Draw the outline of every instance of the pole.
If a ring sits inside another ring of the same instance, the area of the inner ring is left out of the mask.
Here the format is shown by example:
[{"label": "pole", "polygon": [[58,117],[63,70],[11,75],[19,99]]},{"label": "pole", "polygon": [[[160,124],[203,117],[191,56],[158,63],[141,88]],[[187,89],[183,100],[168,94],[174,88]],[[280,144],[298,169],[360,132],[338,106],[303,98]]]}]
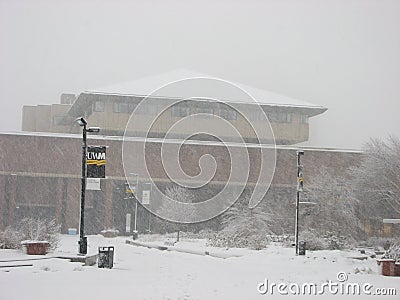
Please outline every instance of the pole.
[{"label": "pole", "polygon": [[87,237],[84,236],[84,218],[85,202],[86,180],[87,175],[86,172],[86,157],[87,145],[86,136],[87,132],[86,125],[85,123],[83,126],[83,130],[82,153],[82,169],[81,188],[81,192],[80,215],[80,226],[79,233],[80,231],[79,250],[79,254],[82,255],[86,255],[87,253]]},{"label": "pole", "polygon": [[297,151],[297,180],[296,201],[296,206],[295,227],[295,251],[297,256],[299,253],[299,205],[300,193],[303,189],[302,188],[303,181],[302,168],[300,161],[300,156],[304,154],[304,151]]},{"label": "pole", "polygon": [[134,193],[131,194],[135,202],[134,222],[134,228],[132,236],[133,240],[137,239],[138,237],[137,225],[138,209],[138,201],[137,197],[138,187],[138,178],[139,174],[134,173],[130,173],[130,175],[134,175],[136,178],[135,182],[135,186]]},{"label": "pole", "polygon": [[150,213],[151,205],[152,189],[152,185],[151,183],[147,183],[145,184],[149,186],[150,197],[149,195],[148,213],[148,232],[150,235],[151,231],[151,211]]},{"label": "pole", "polygon": [[136,184],[134,197],[135,199],[135,216],[134,227],[134,231],[137,232],[137,218],[138,202],[137,196],[138,186],[138,174],[136,174]]},{"label": "pole", "polygon": [[134,227],[134,231],[137,232],[137,211],[138,207],[137,203],[137,199],[135,197],[135,216]]},{"label": "pole", "polygon": [[297,190],[296,197],[296,209],[295,226],[295,249],[296,255],[298,255],[299,245],[298,241],[299,231],[298,232],[299,224],[299,196],[300,192],[298,191]]}]

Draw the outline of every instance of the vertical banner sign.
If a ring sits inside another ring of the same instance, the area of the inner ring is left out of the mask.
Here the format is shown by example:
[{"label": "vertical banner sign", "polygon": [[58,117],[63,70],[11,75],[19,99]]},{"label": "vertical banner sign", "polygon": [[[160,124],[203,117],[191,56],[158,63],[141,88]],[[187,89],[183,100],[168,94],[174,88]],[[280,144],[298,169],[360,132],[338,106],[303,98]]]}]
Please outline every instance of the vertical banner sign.
[{"label": "vertical banner sign", "polygon": [[106,146],[88,146],[87,151],[87,178],[105,178],[106,153]]},{"label": "vertical banner sign", "polygon": [[126,232],[129,233],[130,233],[131,229],[131,214],[127,213],[129,214],[126,214]]},{"label": "vertical banner sign", "polygon": [[143,190],[142,193],[142,204],[147,205],[151,204],[150,203],[150,190]]},{"label": "vertical banner sign", "polygon": [[98,178],[87,178],[86,189],[89,190],[94,190],[101,191],[100,180],[102,179]]}]

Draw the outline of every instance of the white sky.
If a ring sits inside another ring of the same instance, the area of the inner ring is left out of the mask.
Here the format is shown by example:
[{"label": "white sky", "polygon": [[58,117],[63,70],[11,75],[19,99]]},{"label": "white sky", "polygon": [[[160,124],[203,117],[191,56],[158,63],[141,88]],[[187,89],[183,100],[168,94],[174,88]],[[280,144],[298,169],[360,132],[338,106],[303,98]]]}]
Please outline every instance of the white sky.
[{"label": "white sky", "polygon": [[104,86],[178,68],[186,68],[329,107],[328,112],[312,119],[309,145],[348,148],[359,148],[371,137],[386,137],[390,134],[399,135],[400,89],[400,1],[343,0],[331,1],[310,0],[228,1],[121,1],[70,0],[66,1],[0,0],[0,99],[2,106],[0,113],[0,131],[19,131],[21,127],[21,115],[22,105],[58,103],[61,92],[78,93],[87,89]]}]

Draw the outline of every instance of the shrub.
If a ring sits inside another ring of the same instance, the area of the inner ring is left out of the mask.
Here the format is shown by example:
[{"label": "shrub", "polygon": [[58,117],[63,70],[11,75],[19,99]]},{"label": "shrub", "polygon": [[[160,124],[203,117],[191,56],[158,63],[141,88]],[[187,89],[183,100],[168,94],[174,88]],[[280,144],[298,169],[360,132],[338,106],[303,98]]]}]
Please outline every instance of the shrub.
[{"label": "shrub", "polygon": [[309,250],[324,250],[328,249],[328,244],[326,240],[314,231],[305,231],[300,234],[299,239],[300,240],[304,240],[306,243],[306,249]]},{"label": "shrub", "polygon": [[271,219],[271,215],[263,211],[261,207],[249,208],[246,204],[249,200],[245,198],[243,202],[239,202],[232,207],[225,213],[223,222],[224,228],[210,238],[209,244],[213,246],[222,247],[227,247],[248,248],[258,250],[265,248],[268,242],[267,234],[271,234],[270,227]]},{"label": "shrub", "polygon": [[18,233],[10,227],[8,227],[2,232],[0,232],[0,249],[16,249],[20,247],[21,247],[20,241],[21,243],[22,239],[19,238],[19,237]]},{"label": "shrub", "polygon": [[397,261],[400,261],[400,240],[396,240],[391,242],[389,248],[385,253],[383,257],[384,258],[393,259]]},{"label": "shrub", "polygon": [[59,242],[59,238],[60,226],[56,223],[55,219],[44,219],[24,218],[14,227],[10,226],[6,228],[4,232],[0,233],[0,247],[7,249],[16,249],[21,248],[21,242],[25,240],[37,240],[46,241],[50,243],[50,249],[54,249],[58,247]]},{"label": "shrub", "polygon": [[208,245],[216,247],[240,248],[247,248],[256,250],[260,250],[266,248],[268,241],[265,235],[260,234],[246,235],[239,235],[231,232],[223,231],[219,231],[209,238]]},{"label": "shrub", "polygon": [[328,249],[333,250],[341,250],[350,248],[351,244],[353,244],[354,240],[350,237],[343,236],[339,235],[335,235],[335,234],[331,232],[327,232],[324,236],[324,238],[326,241],[328,245]]},{"label": "shrub", "polygon": [[306,241],[306,250],[340,250],[349,248],[352,241],[348,238],[343,236],[338,236],[331,232],[327,232],[322,235],[316,232],[317,231],[312,231],[308,230],[301,233],[300,238],[298,239]]}]

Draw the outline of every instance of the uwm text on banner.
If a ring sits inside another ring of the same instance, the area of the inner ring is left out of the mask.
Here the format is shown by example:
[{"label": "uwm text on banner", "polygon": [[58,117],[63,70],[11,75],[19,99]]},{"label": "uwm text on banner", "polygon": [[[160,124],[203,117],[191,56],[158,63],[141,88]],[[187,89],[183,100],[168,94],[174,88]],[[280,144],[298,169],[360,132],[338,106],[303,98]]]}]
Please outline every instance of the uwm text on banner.
[{"label": "uwm text on banner", "polygon": [[87,155],[86,159],[87,165],[87,178],[105,178],[106,153],[106,146],[88,146],[87,151]]}]

